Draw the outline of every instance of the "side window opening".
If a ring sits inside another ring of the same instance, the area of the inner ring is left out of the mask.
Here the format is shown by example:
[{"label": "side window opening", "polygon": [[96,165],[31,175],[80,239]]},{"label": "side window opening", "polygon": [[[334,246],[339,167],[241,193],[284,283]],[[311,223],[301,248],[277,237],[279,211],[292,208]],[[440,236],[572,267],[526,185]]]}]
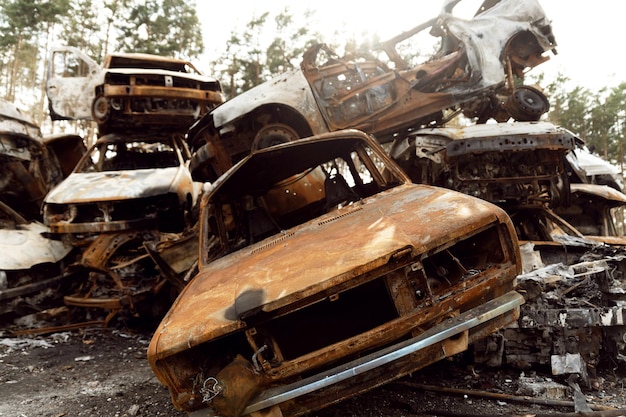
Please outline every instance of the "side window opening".
[{"label": "side window opening", "polygon": [[52,64],[52,72],[55,77],[71,78],[78,77],[87,77],[89,74],[89,64],[69,51],[58,51],[53,53]]}]

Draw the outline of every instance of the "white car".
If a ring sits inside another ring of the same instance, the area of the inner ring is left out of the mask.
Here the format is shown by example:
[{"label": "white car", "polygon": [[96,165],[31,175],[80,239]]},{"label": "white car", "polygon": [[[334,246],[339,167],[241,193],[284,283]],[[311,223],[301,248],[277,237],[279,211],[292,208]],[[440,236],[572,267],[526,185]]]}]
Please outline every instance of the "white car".
[{"label": "white car", "polygon": [[194,206],[202,184],[193,182],[187,165],[190,155],[181,135],[126,135],[110,134],[100,138],[83,157],[73,172],[47,195],[44,201],[44,223],[49,226],[52,233],[78,235],[146,228],[156,228],[163,231],[181,231],[185,225],[185,216]]}]

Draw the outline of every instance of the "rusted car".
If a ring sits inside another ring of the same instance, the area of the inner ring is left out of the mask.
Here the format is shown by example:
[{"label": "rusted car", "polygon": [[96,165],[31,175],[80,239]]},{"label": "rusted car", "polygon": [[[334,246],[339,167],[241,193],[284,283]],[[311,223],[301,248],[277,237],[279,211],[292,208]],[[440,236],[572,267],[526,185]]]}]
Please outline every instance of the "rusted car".
[{"label": "rusted car", "polygon": [[74,170],[66,179],[48,193],[44,200],[43,209],[44,222],[50,229],[50,233],[67,235],[78,240],[106,232],[117,232],[128,230],[156,229],[171,232],[181,232],[187,224],[186,217],[193,210],[201,190],[201,184],[193,181],[188,168],[189,151],[181,135],[173,134],[109,134],[100,138],[83,157]]},{"label": "rusted car", "polygon": [[517,241],[511,221],[501,209],[485,201],[442,188],[413,184],[370,135],[354,130],[333,132],[254,151],[216,181],[202,197],[198,274],[190,280],[156,330],[148,350],[148,359],[156,376],[169,389],[174,406],[195,416],[231,416],[250,415],[293,416],[310,412],[385,383],[441,359],[468,349],[468,345],[514,320],[523,300],[513,289],[513,282],[521,267]]},{"label": "rusted car", "polygon": [[[537,87],[521,85],[525,71],[547,61],[546,51],[555,51],[556,44],[549,21],[536,0],[512,1],[487,1],[472,20],[465,20],[453,15],[453,8],[460,0],[447,0],[440,15],[383,43],[370,54],[339,57],[325,45],[319,44],[305,52],[300,68],[285,73],[229,100],[206,115],[192,126],[187,137],[193,151],[201,148],[202,163],[211,167],[214,179],[251,150],[320,133],[347,128],[356,128],[375,135],[381,143],[387,142],[414,129],[434,124],[442,124],[459,111],[481,123],[491,118],[502,122],[512,117],[518,120],[536,120],[548,110],[548,101]],[[408,53],[418,55],[416,49],[431,47],[430,42],[438,45],[438,52],[418,62],[401,58]],[[421,41],[421,36],[428,36],[427,40],[416,46],[414,40]]]},{"label": "rusted car", "polygon": [[72,246],[61,241],[53,240],[46,237],[48,230],[44,225],[36,221],[29,221],[5,204],[0,201],[0,269],[0,322],[4,324],[10,323],[13,318],[39,311],[51,306],[57,306],[61,304],[62,289],[72,275],[66,273],[65,267],[73,260],[73,250]]},{"label": "rusted car", "polygon": [[225,101],[221,86],[217,79],[204,75],[187,60],[144,54],[117,53],[106,56],[101,66],[75,47],[58,47],[51,50],[46,84],[51,120],[74,119],[94,120],[98,125],[101,134],[131,127],[144,127],[172,128],[183,132],[198,118],[217,105]]}]

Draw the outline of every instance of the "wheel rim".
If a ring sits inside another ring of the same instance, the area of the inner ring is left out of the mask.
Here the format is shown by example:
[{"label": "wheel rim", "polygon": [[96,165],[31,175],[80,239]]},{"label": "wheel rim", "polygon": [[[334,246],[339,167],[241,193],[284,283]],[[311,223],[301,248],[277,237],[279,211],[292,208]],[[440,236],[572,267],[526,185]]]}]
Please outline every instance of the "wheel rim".
[{"label": "wheel rim", "polygon": [[536,89],[528,86],[523,86],[516,89],[512,96],[511,95],[505,104],[505,108],[510,115],[517,121],[537,121],[541,116],[549,110],[549,102],[543,93]]},{"label": "wheel rim", "polygon": [[257,133],[253,142],[252,149],[253,150],[261,149],[299,139],[300,137],[296,131],[291,126],[277,123],[278,124],[269,124],[260,129]]},{"label": "wheel rim", "polygon": [[94,101],[93,107],[92,107],[94,119],[99,123],[105,122],[109,118],[110,112],[110,108],[108,100],[102,96],[98,96]]}]

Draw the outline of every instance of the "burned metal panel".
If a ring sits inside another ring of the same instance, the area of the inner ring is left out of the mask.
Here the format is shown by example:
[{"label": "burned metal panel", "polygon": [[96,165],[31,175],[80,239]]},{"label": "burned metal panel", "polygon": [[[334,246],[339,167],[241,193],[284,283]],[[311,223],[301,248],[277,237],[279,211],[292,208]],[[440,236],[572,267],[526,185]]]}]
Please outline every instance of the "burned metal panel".
[{"label": "burned metal panel", "polygon": [[[515,319],[522,298],[512,290],[514,277],[520,272],[521,261],[512,224],[502,210],[484,201],[439,188],[410,184],[403,173],[368,135],[349,130],[282,144],[253,152],[212,185],[202,202],[199,272],[182,291],[154,335],[147,354],[154,372],[170,390],[175,407],[189,411],[208,408],[225,415],[237,415],[277,405],[284,415],[297,415],[307,409],[316,409],[371,387],[445,357],[467,349],[468,343],[491,333]],[[334,366],[342,364],[352,368],[365,352],[373,352],[376,370],[364,379],[353,375],[342,384]],[[344,202],[327,204],[329,186],[339,185],[338,174],[351,189]],[[426,338],[429,327],[439,350],[427,350],[430,344],[402,353],[404,340]],[[307,376],[314,378],[304,393],[290,383]],[[465,319],[484,309],[491,322],[480,323]],[[256,240],[247,224],[269,226]],[[406,362],[383,359],[386,355],[408,358]],[[250,399],[260,393],[259,404]],[[454,321],[465,328],[455,331]],[[321,400],[318,391],[329,394]]]},{"label": "burned metal panel", "polygon": [[54,153],[61,166],[64,178],[67,178],[71,173],[87,150],[83,139],[81,136],[72,134],[60,134],[56,135],[43,137],[43,140],[45,145],[49,151]]},{"label": "burned metal panel", "polygon": [[53,290],[58,288],[59,284],[68,278],[64,269],[69,260],[73,247],[63,242],[49,239],[44,236],[48,230],[45,226],[37,222],[29,222],[5,204],[0,202],[0,262],[0,315],[4,319],[4,315],[19,315],[24,307],[28,311],[45,308],[49,304],[43,302],[61,296]]},{"label": "burned metal panel", "polygon": [[575,167],[574,171],[577,175],[577,182],[596,184],[603,185],[607,185],[620,191],[624,191],[624,179],[619,168],[598,156],[590,152],[581,139],[579,145],[572,156],[567,160]]}]

